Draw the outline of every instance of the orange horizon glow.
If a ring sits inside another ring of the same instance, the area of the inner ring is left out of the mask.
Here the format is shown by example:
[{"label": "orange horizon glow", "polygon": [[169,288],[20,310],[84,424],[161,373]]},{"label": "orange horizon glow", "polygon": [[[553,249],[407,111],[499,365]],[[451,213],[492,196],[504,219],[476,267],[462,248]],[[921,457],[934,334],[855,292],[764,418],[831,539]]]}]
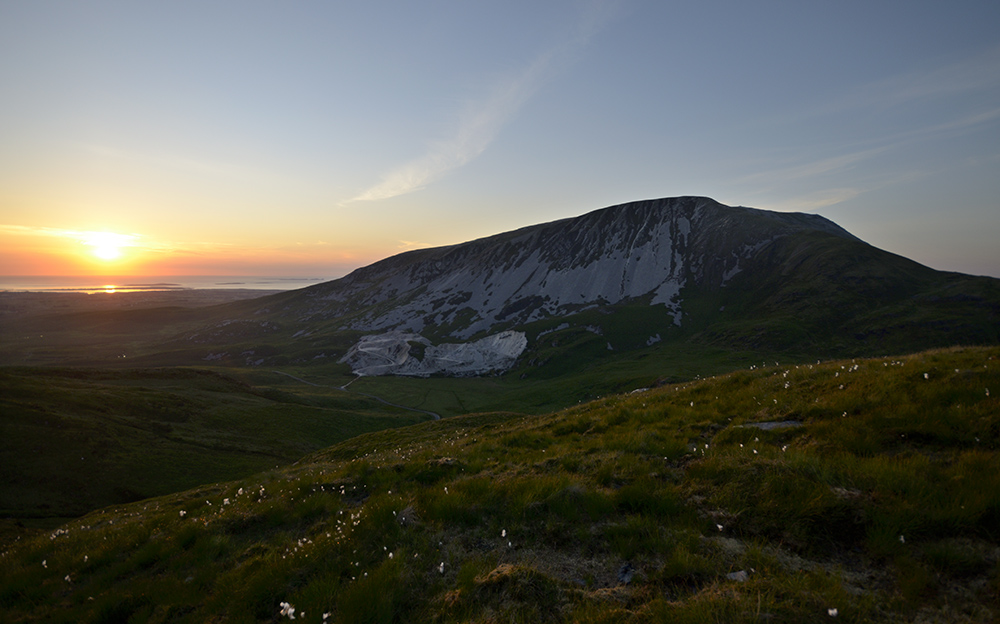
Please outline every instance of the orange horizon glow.
[{"label": "orange horizon glow", "polygon": [[84,243],[92,248],[92,254],[101,260],[108,261],[112,261],[120,259],[123,254],[122,248],[130,245],[135,236],[124,235],[108,232],[92,232]]},{"label": "orange horizon glow", "polygon": [[381,254],[377,251],[346,250],[324,243],[271,245],[224,243],[164,243],[136,233],[125,234],[111,230],[76,230],[40,227],[0,225],[0,274],[12,276],[121,277],[164,276],[248,275],[263,276],[341,276],[355,269],[393,254],[393,249]]}]

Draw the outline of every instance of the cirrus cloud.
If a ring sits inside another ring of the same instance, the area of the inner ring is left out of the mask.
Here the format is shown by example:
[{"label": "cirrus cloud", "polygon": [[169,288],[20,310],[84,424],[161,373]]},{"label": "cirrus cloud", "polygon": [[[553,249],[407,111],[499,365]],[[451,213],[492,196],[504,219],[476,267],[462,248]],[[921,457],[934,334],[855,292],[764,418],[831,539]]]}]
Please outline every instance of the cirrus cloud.
[{"label": "cirrus cloud", "polygon": [[498,81],[484,98],[470,103],[461,116],[454,132],[450,137],[432,142],[425,154],[386,173],[380,181],[349,201],[370,201],[387,199],[419,190],[450,172],[470,162],[484,152],[502,128],[537,90],[580,51],[610,18],[616,2],[593,2],[582,11],[572,29],[553,46],[536,57],[528,66],[511,78]]}]

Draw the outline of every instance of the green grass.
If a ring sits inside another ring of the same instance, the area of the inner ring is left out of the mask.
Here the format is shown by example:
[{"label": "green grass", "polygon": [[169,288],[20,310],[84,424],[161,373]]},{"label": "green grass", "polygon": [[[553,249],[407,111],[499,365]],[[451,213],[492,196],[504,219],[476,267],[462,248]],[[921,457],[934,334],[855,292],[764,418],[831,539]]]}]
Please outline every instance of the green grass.
[{"label": "green grass", "polygon": [[[293,604],[297,621],[360,622],[565,622],[795,622],[994,621],[1000,613],[1000,348],[971,348],[930,352],[904,357],[748,369],[708,379],[614,396],[548,414],[529,416],[507,412],[463,416],[361,435],[314,453],[289,466],[227,482],[100,510],[38,537],[21,540],[0,556],[0,620],[29,621],[282,621],[281,602]],[[754,424],[791,421],[795,426],[766,430]]]},{"label": "green grass", "polygon": [[393,408],[341,391],[298,385],[286,387],[282,378],[272,374],[275,386],[251,385],[215,372],[191,369],[115,370],[0,368],[0,452],[5,468],[0,484],[0,515],[43,525],[111,504],[132,501],[186,489],[201,484],[234,479],[292,462],[313,451],[365,432],[427,420],[427,416]]},{"label": "green grass", "polygon": [[[429,378],[387,377],[365,377],[351,383],[350,390],[372,394],[401,405],[432,411],[444,417],[491,411],[511,411],[527,414],[542,414],[613,394],[721,373],[767,360],[774,361],[774,356],[727,351],[688,343],[654,347],[639,355],[634,351],[619,353],[608,352],[602,340],[600,348],[604,353],[600,359],[583,366],[578,363],[575,370],[552,378],[547,371],[552,360],[539,367],[527,363],[502,376],[466,378],[433,377]],[[354,379],[339,370],[323,370],[315,367],[296,369],[303,378],[318,383],[342,385]]]}]

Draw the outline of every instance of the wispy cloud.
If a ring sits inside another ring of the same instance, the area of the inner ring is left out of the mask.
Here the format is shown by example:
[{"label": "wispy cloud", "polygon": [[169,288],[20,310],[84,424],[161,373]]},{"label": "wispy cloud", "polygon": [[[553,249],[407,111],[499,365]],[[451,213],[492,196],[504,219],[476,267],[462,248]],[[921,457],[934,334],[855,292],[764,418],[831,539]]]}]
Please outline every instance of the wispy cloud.
[{"label": "wispy cloud", "polygon": [[426,248],[434,246],[433,244],[416,241],[399,240],[397,247],[400,251],[409,251],[417,249]]},{"label": "wispy cloud", "polygon": [[[1000,107],[970,114],[936,124],[908,129],[894,133],[870,137],[860,143],[873,147],[862,147],[858,145],[839,146],[849,150],[839,155],[791,164],[786,160],[749,174],[733,179],[737,184],[756,186],[754,192],[775,191],[806,180],[815,185],[820,184],[834,176],[840,177],[868,161],[893,151],[915,149],[922,143],[953,135],[965,133],[974,128],[1000,119]],[[850,187],[838,187],[813,193],[807,197],[797,197],[788,201],[798,206],[817,208],[840,203],[870,190],[904,182],[908,182],[933,172],[912,170],[883,171],[878,173],[868,166],[863,175],[852,177],[853,183]]]},{"label": "wispy cloud", "polygon": [[36,226],[28,226],[0,224],[0,233],[12,235],[59,238],[74,240],[86,244],[92,244],[92,242],[103,238],[109,241],[113,239],[118,246],[131,246],[136,244],[140,236],[136,234],[122,234],[103,231],[96,231],[76,230]]},{"label": "wispy cloud", "polygon": [[787,166],[781,166],[743,176],[736,181],[741,183],[757,183],[786,184],[793,181],[843,171],[886,150],[886,148],[880,147],[853,152],[823,159]]},{"label": "wispy cloud", "polygon": [[[921,145],[973,132],[1000,119],[1000,107],[982,106],[994,100],[977,96],[1000,91],[1000,47],[995,47],[980,54],[949,65],[893,77],[863,86],[819,108],[803,112],[803,117],[808,118],[867,110],[871,111],[886,110],[901,105],[924,102],[934,104],[922,118],[923,123],[900,125],[889,123],[875,132],[827,147],[827,152],[836,154],[825,158],[806,159],[811,149],[794,157],[773,161],[755,172],[735,178],[736,183],[757,187],[750,192],[771,193],[805,182],[822,189],[824,184],[832,183],[830,188],[793,197],[781,203],[798,208],[816,209],[846,201],[868,191],[918,179],[934,172],[914,169],[909,165],[900,168],[872,167],[870,162],[889,154],[918,149]],[[963,102],[962,106],[938,107],[937,102],[948,98]],[[802,120],[791,117],[782,121],[794,123]]]},{"label": "wispy cloud", "polygon": [[592,2],[582,11],[573,28],[554,45],[534,59],[527,67],[511,78],[497,82],[484,98],[470,103],[458,121],[456,130],[450,137],[433,142],[425,154],[385,174],[380,182],[364,191],[349,201],[369,201],[386,199],[416,191],[471,161],[484,152],[502,128],[537,90],[580,51],[610,18],[616,5],[614,2]]},{"label": "wispy cloud", "polygon": [[104,144],[80,143],[79,148],[90,155],[120,163],[127,163],[154,170],[180,172],[187,175],[254,183],[284,181],[284,177],[272,169],[228,162],[194,158],[173,154],[120,148]]},{"label": "wispy cloud", "polygon": [[936,124],[915,128],[911,130],[882,138],[883,141],[901,145],[907,142],[916,141],[948,135],[960,134],[970,130],[975,127],[1000,119],[1000,107],[972,113]]},{"label": "wispy cloud", "polygon": [[954,62],[927,69],[900,74],[859,86],[805,114],[810,115],[823,115],[865,109],[889,108],[903,104],[954,96],[966,97],[974,93],[1000,89],[1000,45],[980,53]]},{"label": "wispy cloud", "polygon": [[152,240],[140,234],[134,233],[121,233],[104,230],[80,230],[39,226],[30,226],[6,224],[0,224],[0,235],[63,239],[84,245],[95,246],[133,247],[150,252],[175,253],[181,250],[181,246]]},{"label": "wispy cloud", "polygon": [[769,209],[780,211],[814,211],[850,200],[856,197],[867,190],[849,187],[830,188],[791,197],[775,201],[765,201],[761,203]]}]

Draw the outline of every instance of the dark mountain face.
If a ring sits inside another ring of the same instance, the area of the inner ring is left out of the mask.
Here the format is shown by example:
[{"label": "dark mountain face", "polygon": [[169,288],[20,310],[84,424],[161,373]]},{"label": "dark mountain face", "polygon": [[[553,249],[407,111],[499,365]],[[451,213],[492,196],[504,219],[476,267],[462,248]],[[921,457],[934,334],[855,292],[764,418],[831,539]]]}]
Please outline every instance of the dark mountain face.
[{"label": "dark mountain face", "polygon": [[[1000,280],[940,272],[868,245],[821,216],[725,206],[705,197],[682,197],[633,202],[456,245],[403,253],[357,270],[341,279],[294,291],[171,316],[156,333],[128,339],[137,357],[129,363],[157,365],[206,362],[254,366],[345,361],[357,374],[472,375],[515,369],[519,375],[555,376],[608,359],[649,358],[647,370],[659,370],[659,359],[725,351],[724,361],[744,361],[749,353],[788,354],[799,359],[894,354],[945,346],[1000,343]],[[73,318],[59,321],[61,327],[93,328],[100,319]],[[116,328],[146,317],[130,316],[111,323]]]},{"label": "dark mountain face", "polygon": [[828,220],[814,215],[777,213],[724,206],[708,198],[684,197],[630,203],[599,210],[583,216],[535,226],[455,246],[416,251],[395,256],[356,271],[342,279],[305,289],[292,306],[301,321],[345,318],[344,330],[429,332],[439,339],[462,340],[548,318],[560,317],[598,306],[614,305],[645,298],[649,304],[667,309],[678,326],[684,324],[683,288],[722,288],[743,270],[770,243],[793,234],[807,232],[854,241],[858,240]]},{"label": "dark mountain face", "polygon": [[590,331],[589,349],[625,350],[680,340],[726,349],[831,356],[909,351],[948,345],[1000,342],[1000,280],[942,273],[872,247],[821,216],[726,206],[703,197],[681,197],[634,202],[595,211],[580,217],[533,226],[458,245],[403,253],[360,269],[341,279],[266,299],[267,305],[254,313],[309,334],[319,328],[327,335],[370,335],[352,347],[346,359],[357,372],[418,374],[458,371],[468,374],[508,368],[524,352],[536,352],[541,335],[572,329]]}]

